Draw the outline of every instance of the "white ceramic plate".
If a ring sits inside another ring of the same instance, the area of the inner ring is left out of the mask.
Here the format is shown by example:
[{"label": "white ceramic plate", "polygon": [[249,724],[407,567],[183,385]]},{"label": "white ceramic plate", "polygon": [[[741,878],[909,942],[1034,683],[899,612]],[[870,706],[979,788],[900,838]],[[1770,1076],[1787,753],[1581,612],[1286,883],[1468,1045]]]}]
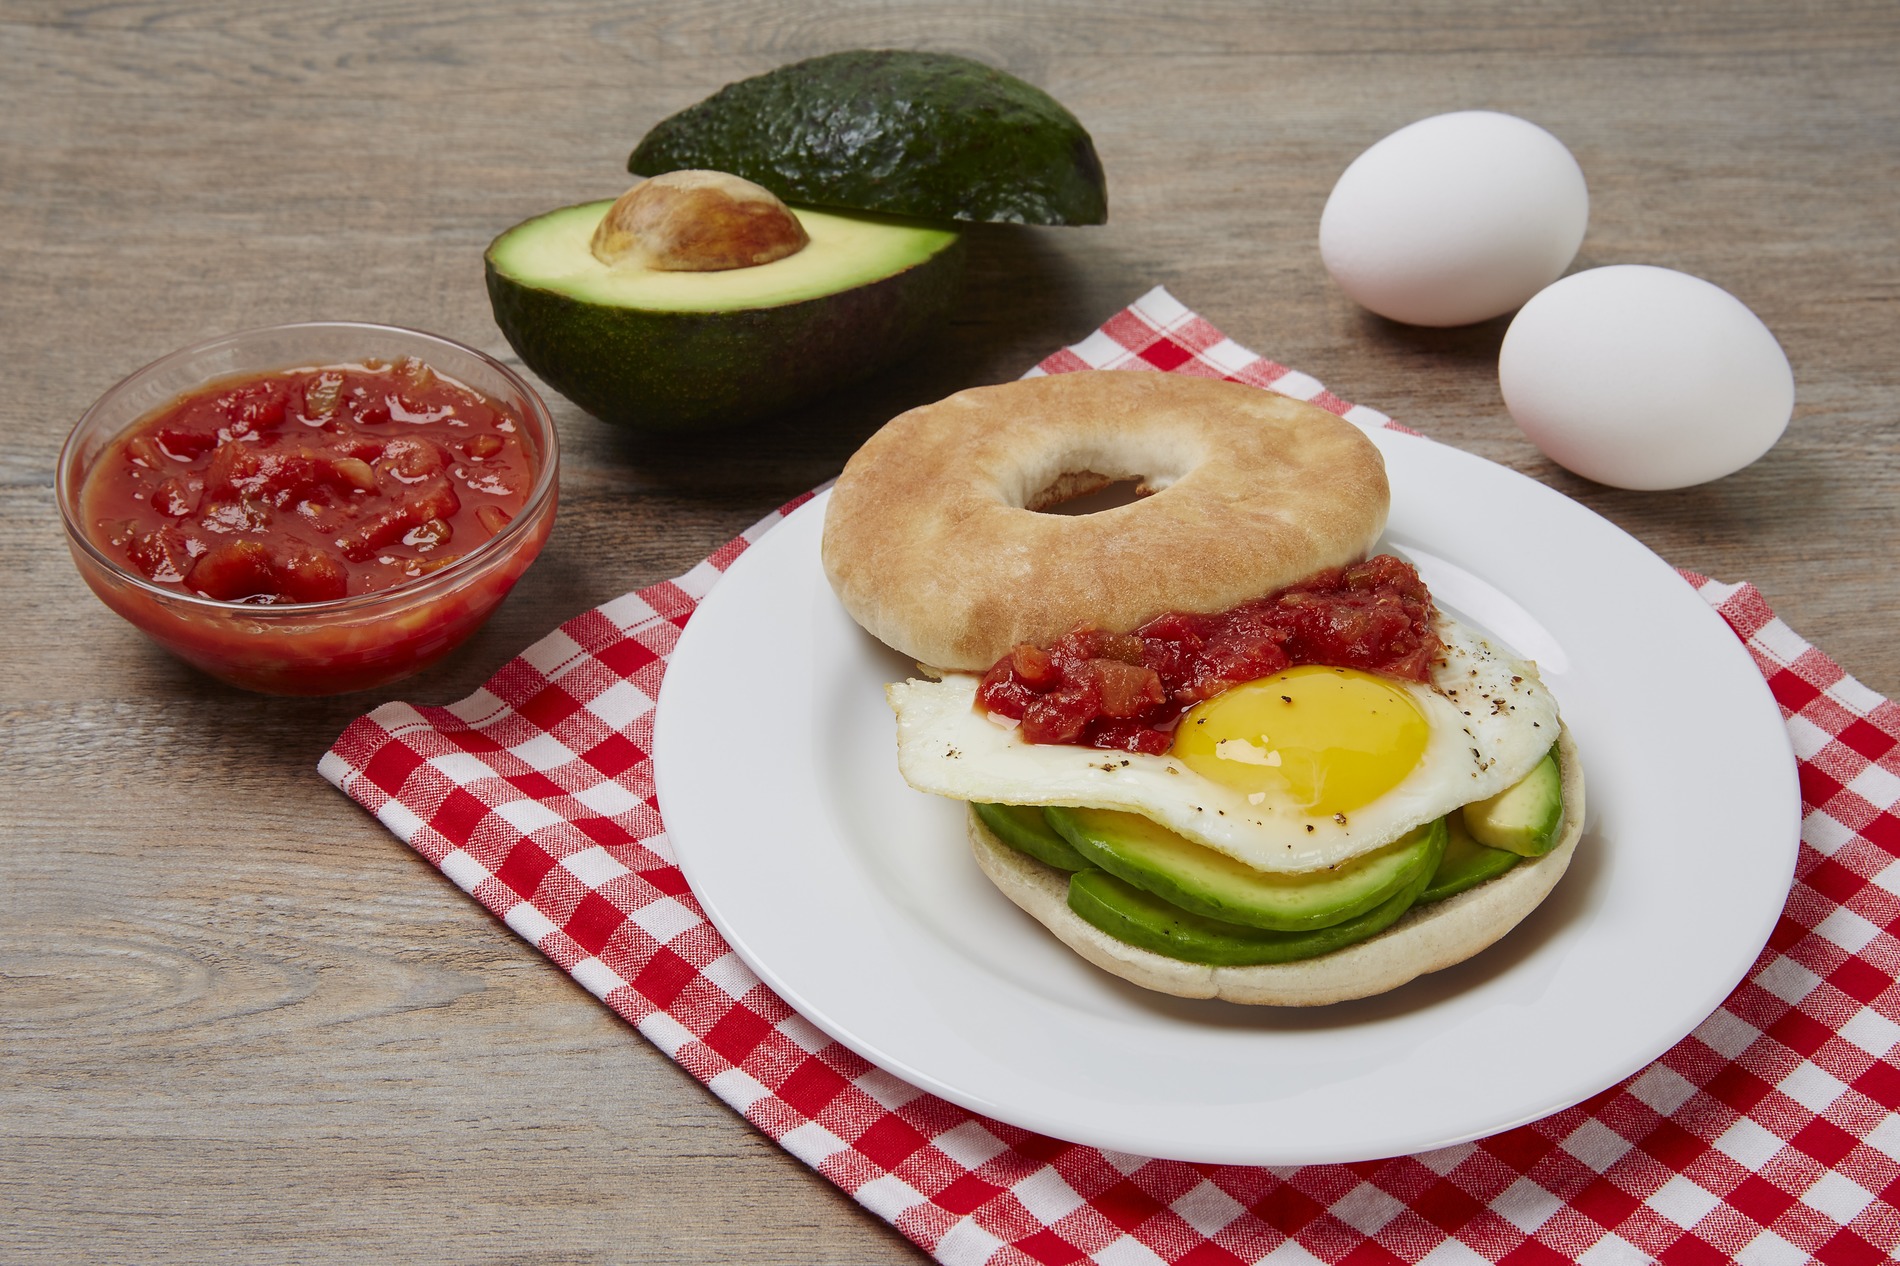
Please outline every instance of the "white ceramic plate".
[{"label": "white ceramic plate", "polygon": [[1668,566],[1615,526],[1536,482],[1452,448],[1393,432],[1378,432],[1394,491],[1386,546],[1416,562],[1442,607],[1493,632],[1540,665],[1580,746],[1588,783],[1588,827],[1573,867],[1551,898],[1502,942],[1471,961],[1374,999],[1311,1010],[1254,1008],[1153,995],[1091,968],[1022,914],[982,877],[966,850],[961,805],[911,791],[895,770],[894,727],[880,688],[912,667],[857,628],[833,598],[818,561],[825,498],[806,504],[742,556],[693,617],[665,675],[654,740],[660,804],[684,873],[716,926],[756,972],[815,1025],[885,1069],[962,1106],[1060,1138],[1133,1153],[1207,1162],[1290,1164],[1370,1159],[1425,1150],[1497,1132],[1574,1104],[1645,1066],[1710,1014],[1746,972],[1772,928],[1790,886],[1800,825],[1794,758],[1778,710],[1740,641]]}]

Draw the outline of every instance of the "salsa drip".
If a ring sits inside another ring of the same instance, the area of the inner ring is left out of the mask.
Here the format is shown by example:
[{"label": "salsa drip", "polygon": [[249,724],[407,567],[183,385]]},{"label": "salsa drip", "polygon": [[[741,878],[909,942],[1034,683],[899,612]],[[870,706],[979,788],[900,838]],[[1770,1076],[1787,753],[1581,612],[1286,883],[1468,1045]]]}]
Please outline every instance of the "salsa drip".
[{"label": "salsa drip", "polygon": [[413,357],[391,367],[375,362],[258,375],[222,382],[183,397],[115,438],[88,473],[81,509],[93,542],[156,585],[220,600],[265,604],[314,602],[391,589],[439,569],[499,533],[524,507],[536,469],[514,415]]},{"label": "salsa drip", "polygon": [[1021,643],[985,673],[976,703],[991,714],[1019,721],[1025,741],[1159,754],[1169,751],[1178,719],[1193,705],[1237,685],[1305,664],[1358,669],[1415,682],[1427,681],[1431,665],[1442,653],[1430,594],[1410,563],[1380,554],[1350,567],[1323,571],[1298,584],[1217,614],[1165,613],[1126,635],[1083,624],[1046,648]]}]

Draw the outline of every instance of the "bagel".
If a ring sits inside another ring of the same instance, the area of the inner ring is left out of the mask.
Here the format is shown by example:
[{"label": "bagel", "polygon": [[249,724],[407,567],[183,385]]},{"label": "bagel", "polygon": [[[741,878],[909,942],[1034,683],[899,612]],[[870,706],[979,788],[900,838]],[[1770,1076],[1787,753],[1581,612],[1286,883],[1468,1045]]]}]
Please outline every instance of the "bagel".
[{"label": "bagel", "polygon": [[[1318,408],[1240,384],[1148,373],[1097,372],[1051,376],[963,392],[894,418],[851,458],[830,496],[821,551],[827,578],[852,617],[935,679],[891,684],[900,772],[911,787],[972,803],[967,834],[978,864],[1009,898],[1090,962],[1134,983],[1177,996],[1271,1005],[1319,1005],[1377,994],[1484,950],[1543,900],[1568,867],[1584,825],[1582,765],[1536,668],[1435,608],[1416,572],[1398,557],[1366,557],[1383,530],[1390,495],[1380,451],[1358,428]],[[1040,513],[1054,502],[1134,478],[1140,500],[1084,516]],[[1445,817],[1454,813],[1491,847],[1447,854]],[[1237,968],[1189,960],[1297,956],[1300,960]]]},{"label": "bagel", "polygon": [[[874,636],[919,662],[946,669],[982,671],[1021,642],[1047,644],[1083,620],[1123,631],[1162,611],[1217,612],[1364,557],[1383,528],[1390,496],[1381,455],[1359,428],[1317,407],[1246,385],[1169,374],[1102,371],[1053,375],[967,390],[900,415],[880,430],[850,459],[832,491],[823,533],[822,559],[827,576],[847,611]],[[1061,500],[1132,478],[1149,494],[1127,505],[1079,517],[1038,512]]]},{"label": "bagel", "polygon": [[1525,859],[1499,877],[1437,903],[1414,906],[1389,928],[1367,939],[1325,955],[1289,963],[1248,966],[1213,966],[1171,958],[1116,940],[1075,914],[1068,905],[1069,875],[1004,844],[984,826],[973,809],[967,812],[969,844],[980,868],[1010,900],[1091,964],[1144,988],[1185,998],[1213,998],[1253,1005],[1315,1006],[1373,996],[1467,959],[1494,944],[1543,901],[1567,869],[1582,834],[1585,815],[1584,777],[1576,749],[1566,727],[1559,741],[1565,818],[1558,844],[1541,858]]}]

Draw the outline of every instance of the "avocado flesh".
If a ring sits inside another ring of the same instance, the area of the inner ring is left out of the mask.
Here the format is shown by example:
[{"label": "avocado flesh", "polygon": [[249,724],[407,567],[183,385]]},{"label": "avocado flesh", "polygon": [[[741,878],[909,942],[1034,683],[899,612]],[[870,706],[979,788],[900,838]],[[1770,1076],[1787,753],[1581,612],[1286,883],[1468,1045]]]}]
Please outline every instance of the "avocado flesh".
[{"label": "avocado flesh", "polygon": [[1453,813],[1444,819],[1449,834],[1442,860],[1417,899],[1418,905],[1439,901],[1475,887],[1506,872],[1523,859],[1518,854],[1477,843],[1466,830],[1461,813]]},{"label": "avocado flesh", "polygon": [[973,803],[972,808],[986,827],[1003,843],[1048,865],[1071,872],[1087,869],[1091,865],[1067,841],[1047,824],[1042,810],[1037,807]]},{"label": "avocado flesh", "polygon": [[1563,817],[1561,772],[1554,747],[1527,776],[1495,797],[1464,806],[1462,814],[1466,828],[1477,843],[1526,857],[1536,857],[1548,852],[1558,839]]},{"label": "avocado flesh", "polygon": [[593,255],[590,240],[613,203],[611,199],[559,209],[509,229],[491,245],[487,259],[504,275],[520,283],[553,290],[587,303],[656,312],[725,312],[798,303],[874,282],[926,261],[951,245],[958,235],[954,230],[881,216],[843,214],[806,208],[790,208],[811,239],[802,250],[769,264],[707,272],[665,271],[633,265],[605,265]]},{"label": "avocado flesh", "polygon": [[1221,921],[1280,931],[1310,930],[1344,922],[1381,905],[1395,893],[1429,876],[1443,845],[1444,827],[1437,821],[1423,825],[1391,844],[1341,866],[1311,873],[1268,874],[1176,834],[1138,814],[1102,809],[1046,808],[1043,815],[1088,863],[1186,910]]},{"label": "avocado flesh", "polygon": [[1158,896],[1101,870],[1078,871],[1070,880],[1068,905],[1079,917],[1117,940],[1177,960],[1220,966],[1246,966],[1297,961],[1336,951],[1385,930],[1412,906],[1443,848],[1443,832],[1435,832],[1425,871],[1380,904],[1349,919],[1324,927],[1295,932],[1266,930],[1223,921],[1181,909]]},{"label": "avocado flesh", "polygon": [[509,229],[494,241],[486,256],[487,285],[497,325],[528,367],[580,407],[608,422],[651,430],[699,429],[751,421],[861,378],[910,351],[952,308],[961,279],[964,249],[956,231],[877,216],[849,215],[793,208],[812,240],[804,250],[770,264],[712,272],[671,272],[599,263],[588,245],[611,199],[547,213]]},{"label": "avocado flesh", "polygon": [[731,85],[654,126],[629,156],[628,170],[641,176],[692,168],[726,171],[756,182],[787,201],[940,219],[1046,224],[1100,224],[1107,216],[1105,178],[1090,136],[1073,115],[1046,93],[1009,74],[964,57],[912,51],[853,51],[808,59]]}]

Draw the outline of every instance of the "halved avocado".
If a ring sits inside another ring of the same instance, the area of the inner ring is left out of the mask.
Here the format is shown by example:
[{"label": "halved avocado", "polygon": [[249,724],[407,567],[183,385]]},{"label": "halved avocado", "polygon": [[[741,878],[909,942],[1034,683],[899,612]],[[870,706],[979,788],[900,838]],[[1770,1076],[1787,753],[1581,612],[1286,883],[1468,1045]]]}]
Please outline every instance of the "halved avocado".
[{"label": "halved avocado", "polygon": [[1105,223],[1107,215],[1105,178],[1091,138],[1075,116],[1042,90],[981,62],[946,54],[897,50],[857,50],[807,59],[734,84],[653,126],[629,157],[628,171],[648,176],[681,169],[715,169],[746,177],[788,201],[941,219],[1052,225]]},{"label": "halved avocado", "polygon": [[614,202],[607,200],[559,209],[516,225],[496,238],[485,255],[486,281],[497,324],[523,361],[555,389],[604,421],[647,429],[707,428],[755,419],[863,377],[908,352],[953,305],[963,269],[963,243],[955,230],[891,217],[791,208],[811,239],[799,252],[767,264],[705,272],[660,271],[635,264],[604,265],[589,249],[593,234]]}]

